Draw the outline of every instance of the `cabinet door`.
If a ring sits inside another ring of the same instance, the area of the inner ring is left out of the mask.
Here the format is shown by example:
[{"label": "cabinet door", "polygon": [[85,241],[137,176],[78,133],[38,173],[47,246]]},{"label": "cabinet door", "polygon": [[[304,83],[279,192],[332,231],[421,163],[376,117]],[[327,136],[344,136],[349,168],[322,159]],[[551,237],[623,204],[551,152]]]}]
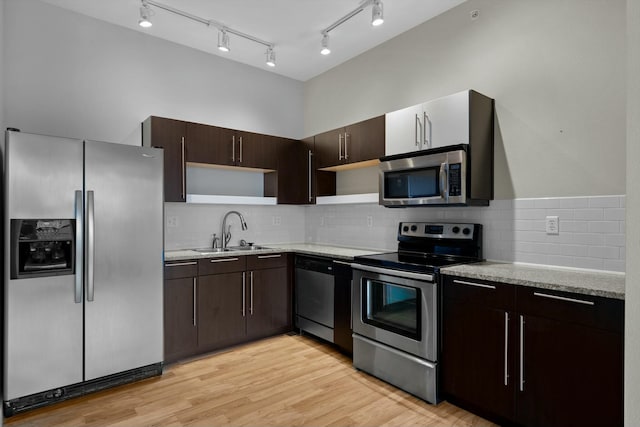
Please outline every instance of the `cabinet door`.
[{"label": "cabinet door", "polygon": [[186,126],[186,122],[176,120],[157,117],[150,117],[143,125],[143,139],[150,139],[149,145],[155,147],[164,149],[164,189],[166,202],[184,202],[186,199],[186,149],[185,144]]},{"label": "cabinet door", "polygon": [[314,139],[316,168],[318,169],[327,167],[336,166],[344,163],[344,143],[345,137],[343,128],[338,129],[326,132],[316,135]]},{"label": "cabinet door", "polygon": [[422,104],[409,107],[385,114],[385,155],[390,155],[406,153],[419,150],[422,148],[424,129]]},{"label": "cabinet door", "polygon": [[219,163],[221,164],[234,166],[237,165],[240,157],[239,148],[239,142],[238,135],[236,130],[224,128],[220,128],[220,139],[222,147],[221,151],[224,157],[224,163]]},{"label": "cabinet door", "polygon": [[422,106],[424,112],[425,128],[425,148],[434,148],[469,143],[469,91],[465,91],[433,100],[426,103]]},{"label": "cabinet door", "polygon": [[247,323],[247,334],[249,338],[260,338],[291,330],[292,311],[291,306],[291,288],[286,267],[255,270],[249,271],[249,287],[247,304],[248,308]]},{"label": "cabinet door", "polygon": [[515,346],[511,337],[515,322],[511,310],[514,296],[513,289],[508,285],[465,279],[454,279],[447,277],[443,286],[442,325],[442,381],[443,393],[453,401],[481,414],[506,422],[514,418],[514,384],[516,379],[512,357]]},{"label": "cabinet door", "polygon": [[199,276],[197,303],[198,345],[201,352],[224,347],[244,341],[246,336],[245,323],[247,308],[245,300],[247,292],[243,272]]},{"label": "cabinet door", "polygon": [[263,135],[250,132],[242,132],[238,131],[235,136],[236,150],[236,165],[239,166],[252,168],[275,169],[275,159],[272,153],[268,152],[265,142],[266,139],[271,139]]},{"label": "cabinet door", "polygon": [[198,336],[197,329],[196,308],[194,304],[196,296],[197,277],[190,277],[191,278],[168,279],[164,283],[164,362],[172,362],[184,357],[192,355],[197,352],[197,342]]},{"label": "cabinet door", "polygon": [[384,156],[385,146],[385,116],[380,116],[375,118],[363,121],[346,127],[345,130],[344,156],[347,163],[353,163],[377,159]]},{"label": "cabinet door", "polygon": [[286,139],[282,139],[280,154],[277,161],[277,196],[278,204],[308,204],[312,202],[312,186],[311,178],[312,148],[300,141]]},{"label": "cabinet door", "polygon": [[197,123],[187,123],[186,128],[186,149],[187,153],[186,157],[188,162],[224,165],[232,165],[231,159],[232,151],[231,145],[222,139],[221,128]]}]

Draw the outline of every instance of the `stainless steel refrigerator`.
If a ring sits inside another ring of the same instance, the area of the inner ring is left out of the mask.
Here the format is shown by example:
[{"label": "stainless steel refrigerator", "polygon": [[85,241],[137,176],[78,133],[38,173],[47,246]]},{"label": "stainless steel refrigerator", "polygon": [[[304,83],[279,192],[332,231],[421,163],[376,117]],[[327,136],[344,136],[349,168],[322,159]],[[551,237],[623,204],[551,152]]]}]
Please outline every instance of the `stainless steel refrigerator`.
[{"label": "stainless steel refrigerator", "polygon": [[4,412],[6,416],[99,389],[162,373],[163,347],[163,153],[161,149],[61,138],[7,131],[3,149],[4,173],[3,187],[4,207],[3,219],[4,261],[4,338],[3,359]]}]

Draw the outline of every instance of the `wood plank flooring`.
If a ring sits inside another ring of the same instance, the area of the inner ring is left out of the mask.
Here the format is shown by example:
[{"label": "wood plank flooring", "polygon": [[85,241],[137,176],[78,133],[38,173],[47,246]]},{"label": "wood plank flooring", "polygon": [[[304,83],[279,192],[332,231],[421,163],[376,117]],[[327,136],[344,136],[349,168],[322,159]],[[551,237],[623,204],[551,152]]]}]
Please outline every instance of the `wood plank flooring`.
[{"label": "wood plank flooring", "polygon": [[493,424],[446,402],[431,405],[351,367],[351,360],[328,346],[306,336],[284,335],[267,339],[195,360],[166,367],[162,377],[141,381],[15,416],[5,420],[5,426],[300,426],[488,426]]}]

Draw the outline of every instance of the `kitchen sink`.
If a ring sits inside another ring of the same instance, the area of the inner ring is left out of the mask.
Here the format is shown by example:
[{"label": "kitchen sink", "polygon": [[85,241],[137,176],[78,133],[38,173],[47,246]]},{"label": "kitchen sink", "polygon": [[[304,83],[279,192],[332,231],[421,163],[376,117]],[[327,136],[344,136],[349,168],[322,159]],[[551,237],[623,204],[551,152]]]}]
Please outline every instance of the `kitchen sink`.
[{"label": "kitchen sink", "polygon": [[266,249],[265,247],[256,245],[248,245],[244,246],[239,246],[227,247],[226,250],[233,251],[253,251],[262,249]]},{"label": "kitchen sink", "polygon": [[206,248],[202,249],[194,249],[194,251],[203,254],[207,255],[210,254],[215,254],[223,252],[227,252],[231,250],[230,248],[224,248],[226,249],[220,248]]}]

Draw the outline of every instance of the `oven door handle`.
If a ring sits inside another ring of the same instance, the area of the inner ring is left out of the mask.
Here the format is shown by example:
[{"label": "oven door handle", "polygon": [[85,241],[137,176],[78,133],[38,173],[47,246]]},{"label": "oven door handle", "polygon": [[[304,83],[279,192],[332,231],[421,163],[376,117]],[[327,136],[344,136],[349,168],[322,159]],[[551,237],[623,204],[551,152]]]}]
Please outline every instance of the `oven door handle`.
[{"label": "oven door handle", "polygon": [[354,269],[375,273],[417,280],[429,282],[434,282],[434,276],[430,274],[422,273],[417,273],[402,271],[388,269],[382,268],[363,265],[361,264],[354,263],[350,265]]}]

